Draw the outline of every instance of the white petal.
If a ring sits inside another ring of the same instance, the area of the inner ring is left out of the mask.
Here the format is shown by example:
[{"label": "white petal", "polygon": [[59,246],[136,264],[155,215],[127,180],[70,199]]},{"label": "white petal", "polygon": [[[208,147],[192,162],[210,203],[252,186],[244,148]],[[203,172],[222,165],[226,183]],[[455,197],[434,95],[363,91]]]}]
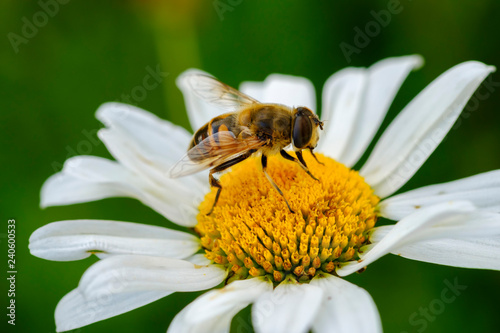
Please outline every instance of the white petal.
[{"label": "white petal", "polygon": [[325,132],[319,143],[319,150],[348,166],[354,165],[362,155],[372,140],[384,118],[397,92],[410,71],[418,68],[423,64],[423,59],[417,55],[389,58],[378,62],[369,68],[347,68],[336,73],[329,78],[325,84],[322,95],[323,99],[323,108],[321,116],[325,123]]},{"label": "white petal", "polygon": [[201,266],[186,261],[156,257],[129,255],[122,255],[106,258],[93,265],[85,272],[80,281],[78,288],[66,295],[59,303],[56,309],[56,323],[58,331],[64,331],[84,326],[134,309],[163,297],[175,291],[194,291],[207,289],[216,286],[225,279],[226,271],[217,265]]},{"label": "white petal", "polygon": [[[431,239],[439,238],[445,235],[454,233],[459,234],[467,233],[471,228],[463,228],[463,225],[471,222],[468,213],[474,212],[475,208],[473,205],[467,202],[454,202],[441,204],[422,209],[398,222],[390,232],[377,243],[370,245],[368,250],[361,255],[361,259],[356,262],[350,262],[340,268],[336,271],[339,276],[345,276],[355,272],[394,250],[411,243]],[[441,228],[436,227],[441,224]]]},{"label": "white petal", "polygon": [[272,283],[262,278],[252,278],[247,280],[235,281],[221,289],[212,290],[199,297],[180,312],[174,319],[169,327],[168,332],[188,332],[192,333],[197,332],[229,332],[231,321],[234,316],[241,310],[258,298],[261,294],[272,290]]},{"label": "white petal", "polygon": [[[112,137],[112,142],[105,142],[113,147],[108,147],[118,160],[129,168],[140,174],[144,174],[152,178],[154,182],[161,182],[165,181],[167,170],[183,157],[187,150],[192,136],[188,131],[139,108],[130,105],[119,103],[105,103],[99,107],[95,116],[104,123],[109,129],[103,132],[112,133],[107,135]],[[187,188],[195,189],[200,188],[206,190],[207,177],[200,173],[176,181],[181,183]],[[120,153],[122,149],[130,150],[129,154]]]},{"label": "white petal", "polygon": [[198,323],[189,322],[186,311],[188,311],[192,303],[178,313],[168,328],[167,333],[174,333],[178,332],[187,333],[202,333],[206,332],[215,333],[224,333],[222,332],[230,333],[230,328],[231,322],[236,313],[240,311],[235,309],[231,309],[224,313],[220,314],[220,315]]},{"label": "white petal", "polygon": [[144,155],[142,148],[126,136],[115,130],[111,129],[101,129],[98,133],[99,138],[103,141],[111,154],[122,164],[140,176],[143,182],[153,186],[157,185],[160,187],[178,190],[173,197],[186,199],[194,196],[202,198],[204,194],[208,191],[207,178],[208,180],[208,172],[204,173],[202,172],[177,179],[173,179],[168,176],[168,171],[173,164],[160,165],[155,162],[154,158]]},{"label": "white petal", "polygon": [[175,179],[168,177],[167,173],[172,164],[166,164],[163,166],[156,164],[154,160],[144,154],[141,147],[137,146],[135,142],[119,132],[112,129],[103,129],[98,132],[98,135],[105,144],[112,155],[129,169],[139,176],[142,189],[142,194],[148,205],[172,221],[184,226],[193,226],[195,222],[195,217],[197,213],[197,208],[205,195],[208,191],[208,172],[194,174],[186,177]]},{"label": "white petal", "polygon": [[92,299],[99,297],[104,294],[129,292],[150,291],[156,290],[161,291],[198,291],[214,287],[223,281],[227,273],[222,267],[215,265],[200,266],[186,261],[161,257],[131,255],[110,256],[92,265],[82,276],[78,288],[87,298]]},{"label": "white petal", "polygon": [[62,332],[78,328],[106,319],[110,318],[143,306],[173,293],[168,291],[157,291],[135,292],[105,295],[94,300],[88,300],[77,288],[63,297],[56,307],[55,315],[56,327],[56,332]]},{"label": "white petal", "polygon": [[78,260],[88,257],[93,253],[102,258],[110,255],[125,254],[132,254],[158,256],[180,259],[186,258],[196,252],[200,247],[198,237],[182,232],[160,227],[135,223],[98,220],[73,220],[67,221],[53,222],[38,229],[31,235],[29,247],[32,255],[49,260],[60,261]]},{"label": "white petal", "polygon": [[443,202],[464,200],[472,202],[475,206],[484,210],[500,213],[500,170],[495,170],[451,182],[423,187],[418,189],[406,192],[389,198],[383,201],[379,204],[380,214],[384,217],[395,220],[399,220],[423,207]]},{"label": "white petal", "polygon": [[[135,176],[118,163],[97,157],[86,156],[72,157],[66,161],[62,171],[50,177],[43,185],[41,191],[41,207],[64,205],[92,201],[110,197],[132,196],[135,190],[132,184],[136,182]],[[90,164],[95,166],[95,168],[88,168],[83,171],[89,176],[88,180],[84,178],[82,173],[81,178],[71,174],[70,170],[78,167],[82,162]]]},{"label": "white petal", "polygon": [[201,266],[205,266],[211,264],[211,261],[203,254],[194,254],[194,255],[190,257],[185,259],[185,260],[197,265]]},{"label": "white petal", "polygon": [[315,277],[310,284],[320,287],[324,292],[323,301],[320,307],[318,314],[313,323],[313,330],[315,333],[330,332],[340,333],[361,332],[382,332],[382,327],[379,313],[373,300],[367,291],[340,278],[330,275],[325,274],[324,276]]},{"label": "white petal", "polygon": [[271,74],[262,82],[243,82],[240,86],[240,90],[244,93],[258,100],[263,103],[274,103],[286,105],[291,107],[296,106],[305,106],[316,112],[316,98],[313,84],[307,79],[303,77],[279,74]]},{"label": "white petal", "polygon": [[[471,238],[467,239],[445,238],[421,241],[398,248],[390,253],[410,259],[443,265],[466,268],[485,269],[500,270],[500,238]],[[370,239],[376,241],[382,239],[392,228],[392,226],[378,227]]]},{"label": "white petal", "polygon": [[346,149],[354,136],[360,134],[355,131],[358,114],[362,108],[364,94],[368,79],[368,75],[366,70],[362,68],[345,68],[331,76],[326,82],[323,91],[323,108],[321,117],[324,122],[324,133],[322,133],[316,150],[320,151],[342,163],[346,164],[347,160],[343,157],[346,153]]},{"label": "white petal", "polygon": [[317,314],[322,301],[323,291],[321,288],[308,284],[294,284],[286,282],[282,282],[271,292],[267,292],[257,299],[252,308],[252,320],[255,331],[259,333],[262,332],[277,333],[282,332],[286,333],[303,332],[307,332],[311,327],[313,320]]},{"label": "white petal", "polygon": [[495,68],[476,61],[470,61],[458,65],[450,69],[436,79],[411,101],[389,126],[380,139],[360,173],[373,188],[378,196],[385,197],[391,194],[404,185],[426,160],[445,136],[461,112],[466,103],[480,84]]},{"label": "white petal", "polygon": [[[174,222],[184,226],[194,226],[196,222],[197,207],[205,191],[184,185],[181,180],[170,180],[173,182],[157,183],[128,170],[121,164],[98,157],[88,156],[77,156],[67,160],[62,171],[50,177],[43,186],[41,192],[41,207],[80,203],[112,197],[129,197],[137,199]],[[125,154],[132,154],[124,148],[119,150]]]},{"label": "white petal", "polygon": [[183,94],[186,108],[192,129],[195,131],[200,128],[213,118],[227,111],[210,104],[198,97],[194,94],[186,79],[186,76],[195,73],[210,75],[210,74],[197,69],[188,69],[180,75],[176,80],[176,84]]},{"label": "white petal", "polygon": [[[129,136],[113,128],[109,129],[101,129],[98,133],[99,137],[105,144],[110,153],[122,164],[128,169],[141,176],[142,179],[150,183],[168,187],[174,186],[188,192],[190,196],[198,194],[200,190],[206,192],[208,174],[198,173],[178,179],[173,179],[168,176],[168,171],[181,157],[168,161],[165,159],[158,158],[158,155],[150,154],[137,142]],[[182,148],[182,156],[186,153],[187,144]]]},{"label": "white petal", "polygon": [[239,90],[244,93],[258,101],[265,103],[264,98],[264,86],[263,82],[253,81],[245,81],[240,84]]},{"label": "white petal", "polygon": [[168,121],[159,118],[153,114],[131,105],[113,102],[101,105],[96,112],[96,118],[103,122],[107,127],[117,131],[131,140],[140,148],[142,153],[152,159],[155,164],[162,166],[167,169],[181,158],[186,152],[192,136],[187,130]]}]

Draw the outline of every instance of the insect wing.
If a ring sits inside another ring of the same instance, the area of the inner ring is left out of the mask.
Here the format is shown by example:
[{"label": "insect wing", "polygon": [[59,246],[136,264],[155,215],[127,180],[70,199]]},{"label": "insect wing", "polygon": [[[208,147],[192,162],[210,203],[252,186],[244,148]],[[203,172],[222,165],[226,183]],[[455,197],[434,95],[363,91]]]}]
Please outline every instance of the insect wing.
[{"label": "insect wing", "polygon": [[258,104],[261,103],[251,97],[210,76],[202,74],[189,74],[186,78],[189,86],[192,90],[194,94],[205,101],[228,111],[235,111],[253,104]]},{"label": "insect wing", "polygon": [[218,132],[208,137],[192,148],[168,171],[169,177],[176,178],[196,173],[209,168],[215,167],[227,161],[249,152],[250,150],[259,148],[265,143],[254,136],[241,140],[237,139],[231,131]]}]

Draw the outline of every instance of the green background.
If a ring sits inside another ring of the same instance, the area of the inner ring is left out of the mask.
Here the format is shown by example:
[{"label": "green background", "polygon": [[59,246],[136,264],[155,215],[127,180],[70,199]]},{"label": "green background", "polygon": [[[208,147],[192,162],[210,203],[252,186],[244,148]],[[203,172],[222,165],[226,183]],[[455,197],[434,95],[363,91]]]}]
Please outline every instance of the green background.
[{"label": "green background", "polygon": [[[181,94],[175,89],[174,78],[188,67],[200,67],[234,86],[245,80],[262,80],[272,72],[307,76],[315,85],[318,96],[326,79],[334,72],[347,66],[367,66],[385,57],[418,53],[424,56],[426,63],[422,69],[410,75],[397,96],[382,127],[386,127],[403,106],[438,75],[457,63],[473,59],[500,67],[500,4],[497,0],[437,1],[401,1],[401,12],[390,16],[390,22],[348,61],[338,45],[343,42],[353,45],[357,27],[362,30],[374,19],[372,11],[386,10],[390,1],[252,1],[220,0],[232,8],[219,16],[212,1],[171,1],[165,4],[155,1],[83,1],[73,0],[64,5],[25,43],[19,45],[17,54],[8,38],[9,32],[22,36],[23,16],[32,23],[34,15],[42,10],[37,1],[2,1],[0,5],[0,84],[1,168],[2,180],[0,209],[2,220],[1,240],[2,277],[7,269],[6,224],[9,217],[17,220],[17,325],[7,329],[18,332],[54,332],[53,315],[55,307],[60,298],[75,287],[83,271],[94,262],[95,258],[66,263],[45,261],[30,255],[27,247],[30,234],[39,227],[53,221],[86,218],[131,221],[173,227],[170,222],[135,200],[120,198],[41,210],[39,206],[39,191],[44,181],[70,156],[81,153],[110,157],[102,143],[85,146],[85,131],[93,133],[102,126],[93,116],[100,103],[119,99],[141,83],[149,67],[154,68],[159,64],[168,75],[163,82],[135,104],[165,118],[188,127]],[[389,255],[371,265],[365,273],[347,278],[368,290],[378,306],[386,332],[498,331],[499,272],[461,269],[416,262]],[[444,141],[419,171],[399,192],[429,184],[457,179],[500,167],[500,75],[493,74],[494,91],[485,98],[476,97],[477,104],[471,104]],[[75,331],[85,332],[164,332],[175,314],[199,294],[195,293],[179,293],[125,314]],[[455,280],[468,288],[424,326],[410,324],[409,317],[440,298],[446,282]],[[233,323],[234,332],[246,332],[249,312],[246,308]],[[7,299],[7,286],[3,277],[0,291],[4,312]],[[6,325],[6,317],[2,312],[2,325]]]}]

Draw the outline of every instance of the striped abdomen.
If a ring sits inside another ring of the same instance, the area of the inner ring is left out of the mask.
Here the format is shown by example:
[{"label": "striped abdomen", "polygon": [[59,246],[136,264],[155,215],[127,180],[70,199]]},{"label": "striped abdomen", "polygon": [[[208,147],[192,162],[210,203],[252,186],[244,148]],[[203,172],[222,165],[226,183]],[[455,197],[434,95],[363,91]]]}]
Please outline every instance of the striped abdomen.
[{"label": "striped abdomen", "polygon": [[[196,146],[205,139],[217,133],[226,131],[233,133],[236,138],[239,133],[234,130],[239,131],[239,126],[235,126],[235,119],[236,115],[233,113],[228,114],[224,114],[213,119],[203,126],[194,134],[193,138],[190,143],[188,150],[189,151]],[[210,156],[209,148],[213,149],[217,147],[217,142],[215,139],[214,142],[210,142],[206,147],[200,146],[194,151],[187,154],[193,161],[197,161],[202,160]]]}]

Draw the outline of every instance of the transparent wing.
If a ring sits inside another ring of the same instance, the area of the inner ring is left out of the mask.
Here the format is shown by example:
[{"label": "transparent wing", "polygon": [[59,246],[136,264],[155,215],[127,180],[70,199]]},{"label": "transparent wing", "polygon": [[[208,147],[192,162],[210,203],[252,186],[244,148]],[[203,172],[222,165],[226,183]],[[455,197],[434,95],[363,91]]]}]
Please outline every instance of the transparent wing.
[{"label": "transparent wing", "polygon": [[223,163],[246,153],[253,149],[257,149],[264,145],[264,141],[260,140],[255,136],[250,136],[244,139],[238,139],[231,131],[222,131],[208,137],[192,148],[173,166],[169,169],[168,174],[170,178],[176,178],[196,173],[209,168],[215,167]]},{"label": "transparent wing", "polygon": [[214,105],[229,111],[234,111],[253,104],[261,103],[251,97],[229,86],[210,76],[202,74],[193,74],[195,73],[187,75],[186,79],[189,86],[198,97]]}]

